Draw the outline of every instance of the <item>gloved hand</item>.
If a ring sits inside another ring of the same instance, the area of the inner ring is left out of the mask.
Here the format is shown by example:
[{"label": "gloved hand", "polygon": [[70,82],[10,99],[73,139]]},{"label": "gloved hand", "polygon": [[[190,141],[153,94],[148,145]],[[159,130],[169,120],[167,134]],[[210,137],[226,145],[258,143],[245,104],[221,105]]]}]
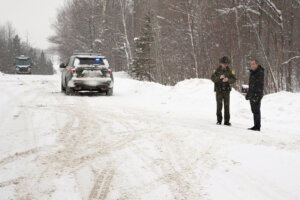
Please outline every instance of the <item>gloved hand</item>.
[{"label": "gloved hand", "polygon": [[246,100],[249,100],[249,97],[248,92],[245,97]]},{"label": "gloved hand", "polygon": [[228,82],[228,78],[226,76],[223,80],[223,82]]},{"label": "gloved hand", "polygon": [[256,96],[250,100],[255,103],[256,103],[260,101],[261,99],[261,97]]}]

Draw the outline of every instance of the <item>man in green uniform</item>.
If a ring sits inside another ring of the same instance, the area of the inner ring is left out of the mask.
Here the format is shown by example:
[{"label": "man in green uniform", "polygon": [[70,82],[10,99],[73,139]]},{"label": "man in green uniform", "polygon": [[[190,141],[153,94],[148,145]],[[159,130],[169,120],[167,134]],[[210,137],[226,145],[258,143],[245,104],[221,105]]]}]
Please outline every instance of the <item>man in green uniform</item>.
[{"label": "man in green uniform", "polygon": [[225,116],[224,125],[231,126],[230,119],[230,94],[232,86],[235,82],[236,81],[235,72],[229,68],[230,60],[228,57],[224,56],[219,60],[220,62],[220,66],[216,69],[214,71],[212,75],[211,80],[215,83],[215,87],[217,106],[217,125],[221,125],[223,118],[222,114],[223,100],[224,102],[224,110]]}]

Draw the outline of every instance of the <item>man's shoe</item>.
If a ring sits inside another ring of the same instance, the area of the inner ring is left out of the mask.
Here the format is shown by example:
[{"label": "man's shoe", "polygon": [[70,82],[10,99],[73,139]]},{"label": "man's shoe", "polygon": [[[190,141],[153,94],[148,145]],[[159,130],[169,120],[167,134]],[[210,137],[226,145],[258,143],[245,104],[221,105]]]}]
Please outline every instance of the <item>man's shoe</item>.
[{"label": "man's shoe", "polygon": [[260,128],[253,126],[255,127],[249,128],[247,129],[249,130],[256,131],[260,131]]},{"label": "man's shoe", "polygon": [[225,122],[224,125],[229,126],[231,126],[231,123],[229,122]]},{"label": "man's shoe", "polygon": [[221,125],[221,122],[218,122],[215,124],[220,125]]}]

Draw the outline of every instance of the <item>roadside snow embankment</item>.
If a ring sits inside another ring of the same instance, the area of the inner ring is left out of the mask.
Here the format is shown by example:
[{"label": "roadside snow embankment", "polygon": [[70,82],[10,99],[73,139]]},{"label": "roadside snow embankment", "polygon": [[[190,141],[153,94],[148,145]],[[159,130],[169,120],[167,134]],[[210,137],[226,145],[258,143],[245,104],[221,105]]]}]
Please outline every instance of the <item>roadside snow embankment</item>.
[{"label": "roadside snow embankment", "polygon": [[[115,74],[117,78],[115,85],[116,95],[120,97],[127,105],[131,105],[135,107],[140,107],[144,109],[163,111],[196,117],[209,120],[212,123],[216,121],[216,104],[214,88],[212,81],[205,79],[191,79],[180,82],[174,86],[164,86],[156,83],[139,81],[131,79],[125,72],[119,72]],[[291,132],[298,133],[297,127],[299,127],[300,121],[300,93],[279,92],[275,94],[265,95],[262,101],[262,120],[263,128],[272,128],[273,126],[277,126],[278,130],[285,132],[288,130]],[[246,101],[244,96],[235,90],[231,91],[231,120],[233,124],[237,123],[243,125],[245,129],[253,124],[251,110],[249,101]]]}]

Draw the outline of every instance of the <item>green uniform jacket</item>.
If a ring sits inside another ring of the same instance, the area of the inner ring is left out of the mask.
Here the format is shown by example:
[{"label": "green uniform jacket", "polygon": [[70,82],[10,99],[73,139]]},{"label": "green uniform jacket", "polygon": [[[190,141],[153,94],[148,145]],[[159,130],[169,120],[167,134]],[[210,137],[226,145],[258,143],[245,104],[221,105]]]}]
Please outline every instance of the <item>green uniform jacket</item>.
[{"label": "green uniform jacket", "polygon": [[[235,72],[232,70],[227,66],[226,69],[223,70],[221,66],[220,66],[216,69],[215,69],[211,77],[211,79],[215,84],[214,90],[217,92],[226,91],[231,91],[232,86],[236,81]],[[222,78],[221,80],[220,77],[222,75],[226,75],[224,76],[228,78],[228,82],[223,82]]]}]

